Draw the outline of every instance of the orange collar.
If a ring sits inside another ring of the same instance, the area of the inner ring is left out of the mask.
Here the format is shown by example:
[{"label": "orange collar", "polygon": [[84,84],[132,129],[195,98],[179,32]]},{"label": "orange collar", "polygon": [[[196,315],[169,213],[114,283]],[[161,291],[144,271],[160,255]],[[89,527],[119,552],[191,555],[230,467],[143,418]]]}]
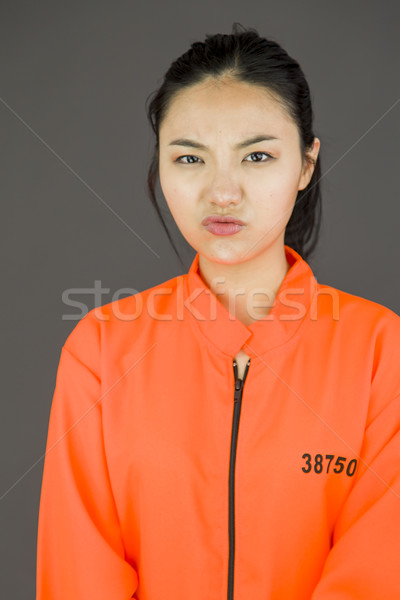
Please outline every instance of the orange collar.
[{"label": "orange collar", "polygon": [[199,273],[199,253],[196,253],[188,273],[182,276],[184,281],[183,289],[185,308],[185,313],[191,315],[190,320],[194,325],[194,329],[223,352],[233,357],[242,348],[251,357],[256,357],[287,342],[298,332],[308,313],[317,288],[317,281],[309,265],[294,249],[285,245],[285,254],[290,267],[280,286],[273,306],[267,316],[246,326],[229,312],[205,283]]}]

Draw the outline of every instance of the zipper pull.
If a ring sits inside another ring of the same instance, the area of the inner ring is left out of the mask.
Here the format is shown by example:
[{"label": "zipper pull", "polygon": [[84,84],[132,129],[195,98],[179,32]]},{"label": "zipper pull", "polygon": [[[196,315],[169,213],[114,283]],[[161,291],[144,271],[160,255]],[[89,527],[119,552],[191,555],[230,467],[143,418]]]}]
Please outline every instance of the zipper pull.
[{"label": "zipper pull", "polygon": [[234,402],[237,402],[239,399],[240,398],[243,386],[243,380],[237,377],[236,376],[235,383],[234,398]]}]

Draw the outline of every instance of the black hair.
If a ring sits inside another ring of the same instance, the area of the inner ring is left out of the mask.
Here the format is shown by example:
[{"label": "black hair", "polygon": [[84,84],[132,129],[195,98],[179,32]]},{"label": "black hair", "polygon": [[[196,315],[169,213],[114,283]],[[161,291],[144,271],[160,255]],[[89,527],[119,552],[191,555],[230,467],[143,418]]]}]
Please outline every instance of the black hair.
[{"label": "black hair", "polygon": [[[157,202],[155,191],[156,179],[159,174],[159,128],[174,97],[180,91],[203,81],[211,76],[216,80],[228,75],[232,80],[263,86],[281,105],[298,128],[301,153],[304,161],[315,161],[306,153],[312,146],[314,140],[313,125],[313,114],[309,87],[299,64],[275,41],[260,36],[256,29],[243,27],[240,23],[235,22],[232,26],[232,34],[207,34],[204,42],[195,41],[187,51],[174,61],[166,72],[161,86],[149,96],[146,102],[147,116],[156,137],[156,141],[147,176],[147,191],[177,256],[182,260],[176,248]],[[291,247],[307,261],[317,244],[321,222],[321,202],[320,181],[321,169],[319,152],[310,182],[304,189],[298,191],[293,211],[285,229],[284,243]]]}]

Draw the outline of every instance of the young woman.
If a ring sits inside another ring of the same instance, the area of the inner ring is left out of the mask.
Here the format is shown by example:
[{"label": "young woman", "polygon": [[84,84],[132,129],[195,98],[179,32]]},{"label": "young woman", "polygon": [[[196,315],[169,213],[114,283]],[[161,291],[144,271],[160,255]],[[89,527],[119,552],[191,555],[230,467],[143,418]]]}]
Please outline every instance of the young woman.
[{"label": "young woman", "polygon": [[93,309],[75,326],[62,348],[49,424],[38,527],[37,600],[245,600],[311,600],[400,598],[400,375],[399,371],[400,317],[384,306],[318,282],[307,261],[316,244],[320,220],[320,140],[314,136],[309,88],[299,65],[279,45],[235,24],[231,34],[207,36],[205,42],[197,42],[171,65],[147,112],[157,140],[148,178],[150,197],[161,218],[154,191],[157,176],[176,225],[197,254],[187,272],[146,290]]}]

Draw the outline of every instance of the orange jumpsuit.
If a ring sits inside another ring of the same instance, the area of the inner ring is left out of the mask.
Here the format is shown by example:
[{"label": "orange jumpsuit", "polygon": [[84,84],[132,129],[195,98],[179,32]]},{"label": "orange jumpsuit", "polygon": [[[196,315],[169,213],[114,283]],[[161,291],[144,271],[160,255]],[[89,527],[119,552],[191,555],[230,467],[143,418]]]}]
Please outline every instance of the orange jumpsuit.
[{"label": "orange jumpsuit", "polygon": [[[199,277],[197,253],[188,272],[146,290],[93,309],[75,325],[62,348],[50,416],[39,511],[37,553],[37,600],[342,600],[393,600],[400,597],[400,317],[387,307],[318,282],[307,262],[291,248],[284,246],[290,267],[268,316],[247,326],[235,319]],[[244,378],[239,380],[232,359],[241,348],[251,357]]]}]

